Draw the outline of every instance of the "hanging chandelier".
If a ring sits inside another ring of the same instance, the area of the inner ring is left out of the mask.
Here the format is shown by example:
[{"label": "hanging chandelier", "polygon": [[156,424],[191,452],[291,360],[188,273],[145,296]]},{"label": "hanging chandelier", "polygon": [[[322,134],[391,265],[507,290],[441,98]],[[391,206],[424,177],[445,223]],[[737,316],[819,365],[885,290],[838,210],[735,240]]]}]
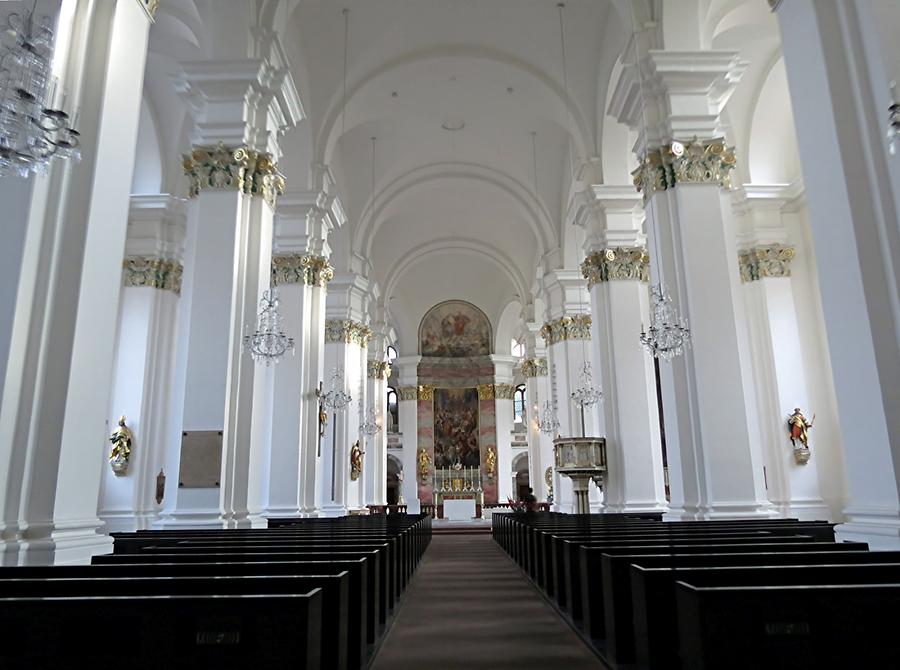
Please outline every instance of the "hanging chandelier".
[{"label": "hanging chandelier", "polygon": [[641,343],[652,356],[669,361],[676,356],[683,354],[686,349],[690,348],[691,334],[686,319],[683,319],[673,304],[667,289],[663,283],[657,283],[650,287],[651,306],[650,325],[648,329],[642,328],[640,339]]},{"label": "hanging chandelier", "polygon": [[381,424],[376,415],[374,406],[370,405],[365,414],[359,428],[360,432],[367,437],[371,437],[381,431]]},{"label": "hanging chandelier", "polygon": [[340,368],[335,368],[330,379],[328,390],[321,394],[321,400],[323,405],[334,412],[341,411],[347,407],[352,400],[351,395],[344,391],[344,371]]},{"label": "hanging chandelier", "polygon": [[282,318],[278,310],[278,301],[277,289],[273,288],[264,292],[259,304],[260,308],[257,321],[257,327],[255,333],[244,335],[244,348],[249,351],[256,362],[261,362],[268,366],[274,363],[278,363],[289,349],[294,354],[294,340],[285,334],[281,325]]},{"label": "hanging chandelier", "polygon": [[579,377],[579,385],[570,395],[573,401],[582,409],[591,407],[598,403],[602,398],[602,391],[593,382],[592,368],[591,363],[586,361],[583,365]]},{"label": "hanging chandelier", "polygon": [[556,434],[560,425],[555,409],[554,404],[548,400],[544,402],[544,407],[538,426],[540,431],[548,436],[552,436]]},{"label": "hanging chandelier", "polygon": [[33,9],[22,14],[15,12],[8,14],[2,35],[6,37],[0,55],[0,176],[11,175],[26,177],[31,173],[45,173],[51,158],[80,160],[79,134],[75,127],[77,119],[71,121],[69,114],[62,109],[64,97],[52,81],[51,66],[54,34],[49,17],[43,17],[36,23]]}]

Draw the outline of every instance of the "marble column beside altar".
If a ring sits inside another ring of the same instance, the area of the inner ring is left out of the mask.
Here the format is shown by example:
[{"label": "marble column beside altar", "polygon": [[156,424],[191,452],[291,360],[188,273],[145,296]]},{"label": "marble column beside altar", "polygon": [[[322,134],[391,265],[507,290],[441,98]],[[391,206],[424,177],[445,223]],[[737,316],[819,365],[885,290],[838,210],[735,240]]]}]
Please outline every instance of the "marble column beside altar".
[{"label": "marble column beside altar", "polygon": [[398,408],[399,430],[403,437],[402,461],[404,477],[402,485],[403,497],[409,504],[419,500],[420,470],[417,455],[417,449],[418,401],[417,397],[418,375],[418,366],[421,356],[401,356],[394,361],[394,366],[398,371]]}]

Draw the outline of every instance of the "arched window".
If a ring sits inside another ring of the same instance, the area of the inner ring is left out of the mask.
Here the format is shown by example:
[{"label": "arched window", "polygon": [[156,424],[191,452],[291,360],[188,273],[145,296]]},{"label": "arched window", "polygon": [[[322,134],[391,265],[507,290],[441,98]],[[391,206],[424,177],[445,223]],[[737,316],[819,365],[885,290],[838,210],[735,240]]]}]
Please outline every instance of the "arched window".
[{"label": "arched window", "polygon": [[391,420],[388,428],[388,432],[398,432],[398,399],[395,387],[387,386],[387,409]]},{"label": "arched window", "polygon": [[516,387],[514,395],[514,402],[513,406],[515,423],[524,423],[526,415],[526,387],[523,383]]},{"label": "arched window", "polygon": [[389,345],[386,350],[385,358],[389,364],[393,364],[394,360],[398,357],[398,353],[396,349],[393,345]]},{"label": "arched window", "polygon": [[511,355],[517,357],[521,358],[525,356],[525,342],[513,339],[511,342]]}]

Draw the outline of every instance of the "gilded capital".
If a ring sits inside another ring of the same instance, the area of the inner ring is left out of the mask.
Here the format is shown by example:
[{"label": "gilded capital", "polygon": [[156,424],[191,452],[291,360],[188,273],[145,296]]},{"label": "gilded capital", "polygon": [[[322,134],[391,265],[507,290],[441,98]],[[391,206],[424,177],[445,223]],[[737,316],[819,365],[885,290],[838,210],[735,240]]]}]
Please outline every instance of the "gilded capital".
[{"label": "gilded capital", "polygon": [[796,253],[794,247],[776,244],[760,246],[739,252],[738,260],[741,279],[744,283],[766,278],[791,277],[791,263]]},{"label": "gilded capital", "polygon": [[735,148],[726,146],[724,138],[701,140],[696,138],[688,142],[673,141],[661,147],[649,149],[641,159],[638,168],[632,172],[633,182],[638,191],[643,193],[645,198],[657,191],[663,191],[684,183],[705,184],[715,184],[724,188],[730,188],[730,172],[736,165]]},{"label": "gilded capital", "polygon": [[123,262],[123,286],[128,287],[147,287],[171,291],[177,295],[180,295],[182,281],[183,267],[180,262],[151,257],[126,257]]},{"label": "gilded capital", "polygon": [[581,265],[582,276],[587,280],[588,290],[599,283],[615,280],[636,280],[645,282],[649,281],[649,255],[644,247],[614,247],[591,253]]},{"label": "gilded capital", "polygon": [[401,401],[413,401],[418,400],[418,387],[414,386],[408,386],[406,387],[400,387],[397,389],[398,399]]},{"label": "gilded capital", "polygon": [[495,397],[499,400],[510,400],[514,399],[516,387],[510,384],[496,384],[494,387]]},{"label": "gilded capital", "polygon": [[204,146],[194,147],[191,153],[183,155],[183,170],[189,181],[188,196],[192,198],[197,196],[204,189],[237,190],[249,196],[262,196],[273,208],[278,195],[284,193],[285,181],[269,153],[256,151],[243,146],[229,147],[220,142],[217,146]]},{"label": "gilded capital", "polygon": [[591,316],[587,314],[576,314],[545,323],[540,330],[541,335],[548,345],[552,345],[567,340],[585,340],[590,339]]},{"label": "gilded capital", "polygon": [[540,376],[546,376],[548,373],[547,359],[543,358],[530,358],[523,360],[521,367],[521,371],[524,377],[528,378],[532,378]]},{"label": "gilded capital", "polygon": [[273,255],[272,262],[272,281],[275,286],[279,285],[303,283],[309,286],[325,287],[334,275],[333,268],[327,259],[321,256],[297,254]]},{"label": "gilded capital", "polygon": [[369,327],[351,320],[325,320],[325,341],[328,343],[338,343],[355,344],[363,348],[367,347],[373,332],[369,328]]},{"label": "gilded capital", "polygon": [[160,0],[137,0],[138,2],[147,14],[151,21],[155,21],[155,16],[160,4]]},{"label": "gilded capital", "polygon": [[424,385],[419,385],[417,388],[417,399],[419,400],[432,401],[434,398],[434,386],[426,384]]},{"label": "gilded capital", "polygon": [[495,386],[492,384],[481,384],[477,385],[478,400],[491,400],[495,399],[496,395]]},{"label": "gilded capital", "polygon": [[386,361],[368,360],[367,363],[367,376],[372,379],[386,379],[390,376],[391,372],[390,364]]}]

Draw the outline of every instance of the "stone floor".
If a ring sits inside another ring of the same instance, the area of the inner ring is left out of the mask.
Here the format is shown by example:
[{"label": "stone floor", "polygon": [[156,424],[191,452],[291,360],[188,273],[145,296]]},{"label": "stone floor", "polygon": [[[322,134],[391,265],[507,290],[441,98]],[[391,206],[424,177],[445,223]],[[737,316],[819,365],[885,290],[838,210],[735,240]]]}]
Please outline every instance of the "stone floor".
[{"label": "stone floor", "polygon": [[426,667],[442,669],[541,670],[560,668],[567,670],[600,669],[605,667],[494,542],[488,533],[438,535],[434,537],[388,633],[371,666],[372,670],[403,670]]}]

